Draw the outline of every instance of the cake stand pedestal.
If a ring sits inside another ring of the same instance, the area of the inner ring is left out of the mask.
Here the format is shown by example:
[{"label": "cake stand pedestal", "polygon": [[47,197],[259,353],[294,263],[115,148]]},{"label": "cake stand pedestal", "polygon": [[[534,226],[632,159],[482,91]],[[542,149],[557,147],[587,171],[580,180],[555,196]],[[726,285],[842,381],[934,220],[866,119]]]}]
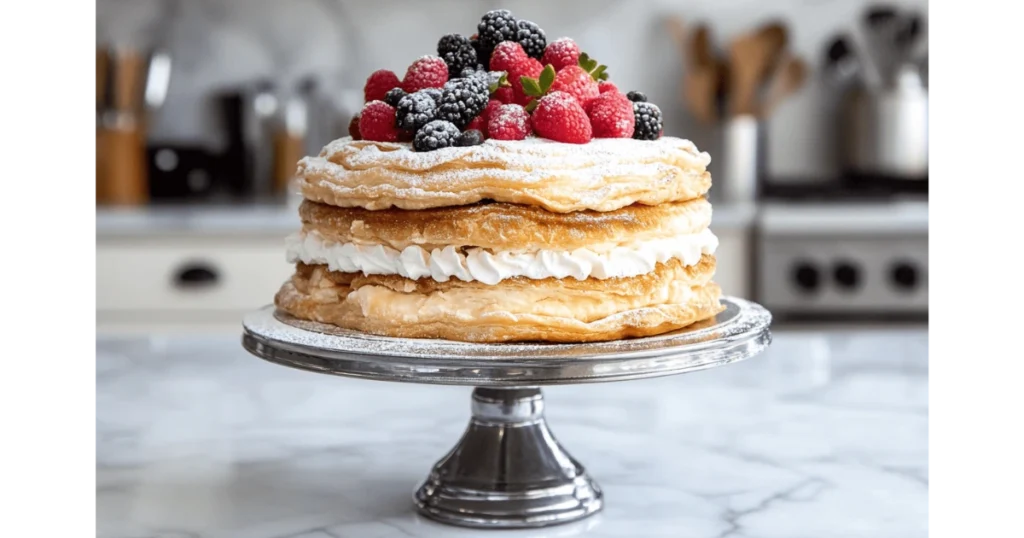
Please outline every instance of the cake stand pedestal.
[{"label": "cake stand pedestal", "polygon": [[390,381],[474,386],[470,423],[459,443],[436,464],[413,497],[420,514],[453,525],[487,528],[539,527],[579,520],[602,509],[603,492],[586,471],[556,440],[545,421],[541,386],[627,380],[693,372],[749,358],[770,345],[770,315],[761,305],[728,296],[722,301],[726,309],[714,319],[674,333],[645,338],[585,344],[479,344],[445,341],[380,337],[293,318],[270,305],[245,316],[242,343],[246,350],[268,361],[313,372]]}]

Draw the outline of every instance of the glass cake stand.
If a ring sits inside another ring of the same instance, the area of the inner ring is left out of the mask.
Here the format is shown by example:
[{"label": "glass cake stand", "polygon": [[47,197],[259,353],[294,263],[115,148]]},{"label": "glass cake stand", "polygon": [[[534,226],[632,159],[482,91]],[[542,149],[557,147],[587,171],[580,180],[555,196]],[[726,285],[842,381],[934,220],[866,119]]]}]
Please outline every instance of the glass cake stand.
[{"label": "glass cake stand", "polygon": [[386,381],[473,386],[470,424],[459,442],[433,469],[414,495],[415,505],[424,516],[453,525],[488,528],[540,527],[574,521],[598,512],[603,506],[603,492],[582,466],[555,439],[545,421],[541,386],[630,380],[686,373],[739,361],[755,355],[769,345],[771,314],[757,303],[727,296],[722,301],[726,309],[713,319],[670,334],[609,342],[573,344],[484,344],[374,336],[319,323],[298,320],[268,305],[244,317],[242,344],[252,354],[272,362],[312,372]]}]

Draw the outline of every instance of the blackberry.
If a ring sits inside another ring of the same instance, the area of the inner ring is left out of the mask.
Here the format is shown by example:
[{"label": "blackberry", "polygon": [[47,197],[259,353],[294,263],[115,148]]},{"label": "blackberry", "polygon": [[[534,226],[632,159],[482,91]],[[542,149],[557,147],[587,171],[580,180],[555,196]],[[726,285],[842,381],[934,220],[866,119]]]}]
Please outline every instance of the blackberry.
[{"label": "blackberry", "polygon": [[415,131],[429,122],[435,119],[437,111],[437,104],[430,95],[421,91],[412,94],[408,94],[400,100],[396,109],[396,124],[397,128]]},{"label": "blackberry", "polygon": [[402,89],[397,87],[388,91],[385,95],[384,101],[388,104],[394,107],[397,107],[400,100],[408,94]]},{"label": "blackberry", "polygon": [[413,146],[416,151],[426,152],[446,147],[455,146],[459,141],[461,134],[458,128],[450,122],[441,120],[434,120],[421,127],[416,133],[413,142]]},{"label": "blackberry", "polygon": [[516,41],[518,30],[517,20],[509,10],[491,10],[482,17],[477,28],[480,42],[484,51],[492,50],[503,41]]},{"label": "blackberry", "polygon": [[480,130],[472,129],[464,132],[460,135],[458,142],[458,146],[473,146],[481,144],[483,141],[483,136]]},{"label": "blackberry", "polygon": [[631,91],[627,93],[627,97],[630,101],[635,102],[647,102],[648,98],[644,93],[636,91]]},{"label": "blackberry", "polygon": [[464,127],[483,111],[489,99],[488,87],[484,78],[474,76],[474,77],[451,80],[445,84],[437,114],[437,118],[448,121],[460,128]]},{"label": "blackberry", "polygon": [[648,140],[655,140],[659,138],[663,127],[661,112],[657,106],[652,103],[642,102],[633,102],[633,107],[635,119],[635,127],[633,135],[633,139]]},{"label": "blackberry", "polygon": [[528,56],[539,59],[543,56],[547,43],[545,33],[538,25],[530,21],[524,20],[519,20],[516,40],[523,48]]},{"label": "blackberry", "polygon": [[439,41],[437,47],[438,54],[444,61],[448,67],[450,79],[458,77],[466,67],[472,67],[477,65],[477,53],[469,39],[458,34],[449,34],[442,37]]},{"label": "blackberry", "polygon": [[488,68],[492,49],[488,49],[481,44],[478,37],[474,36],[470,38],[470,43],[476,52],[477,58],[482,66],[482,70],[487,70]]},{"label": "blackberry", "polygon": [[420,90],[416,93],[422,93],[432,96],[430,97],[434,100],[436,104],[440,105],[442,93],[442,90],[439,88],[427,88]]}]

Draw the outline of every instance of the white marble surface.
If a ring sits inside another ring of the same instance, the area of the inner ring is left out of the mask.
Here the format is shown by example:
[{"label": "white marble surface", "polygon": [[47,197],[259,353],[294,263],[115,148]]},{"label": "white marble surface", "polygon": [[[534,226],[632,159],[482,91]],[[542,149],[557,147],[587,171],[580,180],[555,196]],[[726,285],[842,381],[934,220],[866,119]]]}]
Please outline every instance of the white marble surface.
[{"label": "white marble surface", "polygon": [[275,366],[245,354],[235,337],[133,340],[100,339],[97,345],[97,533],[101,538],[365,538],[465,536],[780,538],[911,538],[927,536],[928,461],[927,336],[924,329],[891,331],[777,332],[772,349],[758,358],[714,370],[661,379],[546,389],[548,417],[556,436],[593,474],[606,492],[606,510],[584,522],[541,530],[490,532],[446,527],[420,518],[413,511],[409,496],[431,465],[453,445],[467,421],[470,388],[405,385],[327,377]]}]

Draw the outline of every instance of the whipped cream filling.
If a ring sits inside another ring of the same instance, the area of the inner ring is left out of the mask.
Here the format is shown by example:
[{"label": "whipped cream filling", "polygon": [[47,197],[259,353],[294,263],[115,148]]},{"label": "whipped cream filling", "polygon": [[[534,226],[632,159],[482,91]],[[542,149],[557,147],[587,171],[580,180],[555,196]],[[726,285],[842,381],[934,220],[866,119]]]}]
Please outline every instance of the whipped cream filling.
[{"label": "whipped cream filling", "polygon": [[637,276],[654,271],[656,264],[677,258],[686,266],[698,264],[703,254],[714,254],[719,240],[708,228],[698,233],[651,239],[613,247],[599,252],[584,248],[569,251],[541,250],[529,252],[491,251],[480,248],[457,249],[451,246],[430,251],[415,245],[399,250],[382,245],[331,242],[315,231],[295,233],[287,238],[287,258],[290,263],[325,264],[332,271],[385,275],[399,275],[413,280],[428,277],[443,283],[453,278],[493,285],[505,279],[522,276],[534,279],[574,277],[579,280],[590,278],[604,279]]}]

